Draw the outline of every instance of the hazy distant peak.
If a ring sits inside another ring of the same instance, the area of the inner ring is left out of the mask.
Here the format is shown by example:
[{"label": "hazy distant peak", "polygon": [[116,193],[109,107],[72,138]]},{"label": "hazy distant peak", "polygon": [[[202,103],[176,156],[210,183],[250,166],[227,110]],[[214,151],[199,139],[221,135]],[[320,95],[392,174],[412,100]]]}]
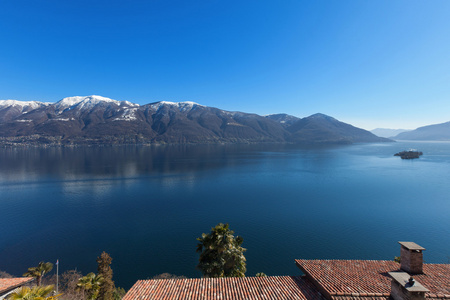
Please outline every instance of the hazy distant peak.
[{"label": "hazy distant peak", "polygon": [[450,122],[446,122],[444,123],[436,124],[420,127],[414,130],[406,132],[403,132],[394,137],[395,139],[400,140],[425,140],[446,141],[450,141]]},{"label": "hazy distant peak", "polygon": [[376,135],[382,137],[390,138],[395,136],[401,133],[411,131],[411,129],[397,129],[381,128],[377,128],[369,131]]},{"label": "hazy distant peak", "polygon": [[370,131],[374,131],[385,130],[394,131],[409,131],[413,129],[400,129],[384,128],[376,128]]}]

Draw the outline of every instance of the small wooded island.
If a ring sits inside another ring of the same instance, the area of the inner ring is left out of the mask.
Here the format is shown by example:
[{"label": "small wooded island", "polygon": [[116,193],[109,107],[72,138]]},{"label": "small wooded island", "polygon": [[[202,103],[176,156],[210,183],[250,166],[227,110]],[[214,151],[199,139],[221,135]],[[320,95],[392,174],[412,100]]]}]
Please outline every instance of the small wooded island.
[{"label": "small wooded island", "polygon": [[419,158],[422,154],[423,156],[423,152],[421,152],[416,150],[410,149],[412,150],[397,152],[399,153],[394,154],[394,156],[399,156],[403,159],[412,159]]}]

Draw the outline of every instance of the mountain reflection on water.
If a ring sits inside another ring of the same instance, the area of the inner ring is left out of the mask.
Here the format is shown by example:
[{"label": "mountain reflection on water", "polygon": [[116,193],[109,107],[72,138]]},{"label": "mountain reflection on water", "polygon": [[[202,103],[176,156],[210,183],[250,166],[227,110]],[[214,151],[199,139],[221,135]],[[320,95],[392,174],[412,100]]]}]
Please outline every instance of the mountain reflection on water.
[{"label": "mountain reflection on water", "polygon": [[[393,143],[311,147],[301,147],[293,145],[194,145],[145,147],[135,146],[60,148],[0,148],[0,209],[2,220],[0,235],[0,269],[18,276],[40,261],[60,261],[60,271],[77,268],[84,274],[96,271],[96,257],[105,250],[113,257],[114,279],[117,285],[128,289],[137,279],[146,279],[165,272],[192,277],[201,276],[197,269],[196,238],[221,221],[230,223],[230,228],[243,237],[247,261],[247,277],[262,272],[271,275],[296,275],[300,273],[294,262],[295,258],[317,259],[391,259],[399,255],[396,241],[413,241],[428,249],[424,254],[424,261],[438,263],[447,262],[450,248],[450,203],[447,198],[450,193],[450,143]],[[408,148],[420,149],[425,154],[416,160],[402,160],[392,154]]]},{"label": "mountain reflection on water", "polygon": [[[188,174],[242,164],[258,163],[254,159],[246,159],[245,153],[249,156],[262,155],[255,151],[261,150],[261,145],[161,145],[157,146],[121,146],[99,147],[78,147],[74,148],[68,147],[32,148],[7,148],[0,151],[0,182],[25,181],[42,180],[44,174],[47,179],[51,178],[59,180],[75,180],[103,178],[131,178],[144,175],[179,174]],[[278,152],[282,154],[289,150],[298,149],[299,146],[284,144],[268,144],[263,146],[264,151]],[[330,149],[330,146],[303,146],[300,148],[311,153],[322,149]],[[330,159],[327,155],[322,159]]]}]

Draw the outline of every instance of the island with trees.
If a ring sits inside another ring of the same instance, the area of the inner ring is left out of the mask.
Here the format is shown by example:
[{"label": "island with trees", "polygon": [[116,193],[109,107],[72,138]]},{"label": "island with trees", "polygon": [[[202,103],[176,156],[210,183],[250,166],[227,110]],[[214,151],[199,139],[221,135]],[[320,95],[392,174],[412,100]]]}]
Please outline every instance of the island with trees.
[{"label": "island with trees", "polygon": [[410,149],[412,150],[397,152],[399,153],[394,154],[394,156],[400,156],[402,160],[403,159],[412,159],[419,158],[422,154],[423,156],[423,152],[417,151],[418,150]]}]

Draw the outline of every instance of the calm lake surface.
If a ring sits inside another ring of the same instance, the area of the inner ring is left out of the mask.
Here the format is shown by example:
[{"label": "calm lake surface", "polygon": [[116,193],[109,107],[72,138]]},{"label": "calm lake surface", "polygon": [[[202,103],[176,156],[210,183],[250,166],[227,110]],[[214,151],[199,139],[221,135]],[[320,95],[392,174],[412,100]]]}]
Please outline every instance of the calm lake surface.
[{"label": "calm lake surface", "polygon": [[[201,277],[197,269],[196,238],[220,222],[228,222],[237,235],[243,236],[249,277],[261,272],[271,275],[296,275],[301,273],[293,263],[296,258],[319,259],[380,259],[391,260],[401,251],[397,241],[413,241],[426,248],[423,259],[430,263],[448,263],[450,255],[450,143],[398,142],[397,143],[318,147],[304,147],[289,145],[240,145],[79,148],[21,149],[0,149],[0,269],[19,276],[40,261],[60,262],[60,271],[76,268],[85,274],[96,270],[96,259],[103,250],[112,255],[115,284],[128,289],[136,280],[149,278],[164,272],[191,277]],[[415,147],[425,153],[419,160],[403,160],[392,154]]]}]

